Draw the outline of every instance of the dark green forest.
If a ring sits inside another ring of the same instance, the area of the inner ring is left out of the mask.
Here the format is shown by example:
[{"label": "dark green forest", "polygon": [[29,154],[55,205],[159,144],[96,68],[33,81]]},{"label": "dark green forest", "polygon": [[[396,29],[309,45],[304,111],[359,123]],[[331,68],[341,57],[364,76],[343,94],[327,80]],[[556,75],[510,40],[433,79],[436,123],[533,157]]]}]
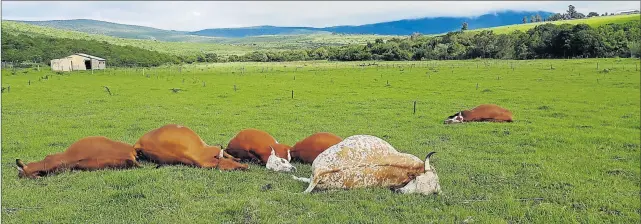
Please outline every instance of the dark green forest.
[{"label": "dark green forest", "polygon": [[257,51],[238,56],[232,55],[226,58],[218,57],[215,53],[200,54],[184,57],[171,55],[130,46],[119,46],[91,40],[77,40],[6,33],[2,31],[2,61],[31,61],[48,63],[52,59],[63,57],[80,52],[105,58],[110,66],[156,66],[168,63],[172,64],[202,62],[269,62],[319,60],[346,61],[378,60],[391,61],[422,60],[453,60],[482,58],[523,60],[528,59],[635,57],[641,56],[641,50],[639,45],[641,25],[637,20],[621,24],[607,24],[595,28],[585,24],[572,25],[566,24],[558,25],[547,23],[524,32],[519,30],[509,34],[495,34],[491,31],[472,32],[464,30],[453,32],[440,36],[425,36],[417,34],[406,37],[387,40],[378,39],[365,45],[328,46],[319,48],[281,51]]},{"label": "dark green forest", "polygon": [[352,45],[337,47],[323,47],[307,50],[296,50],[281,52],[254,52],[238,57],[229,58],[230,61],[279,61],[302,60],[324,60],[347,61],[377,60],[394,61],[417,60],[453,60],[483,58],[520,60],[527,59],[583,58],[628,57],[637,57],[641,54],[639,46],[641,24],[637,22],[629,22],[621,24],[609,24],[594,28],[584,24],[572,25],[568,24],[556,25],[551,23],[540,25],[526,32],[518,31],[508,34],[495,34],[491,31],[473,32],[464,31],[450,32],[443,36],[431,37],[415,35],[405,38],[398,38],[385,41],[378,39],[374,42],[366,45]]}]

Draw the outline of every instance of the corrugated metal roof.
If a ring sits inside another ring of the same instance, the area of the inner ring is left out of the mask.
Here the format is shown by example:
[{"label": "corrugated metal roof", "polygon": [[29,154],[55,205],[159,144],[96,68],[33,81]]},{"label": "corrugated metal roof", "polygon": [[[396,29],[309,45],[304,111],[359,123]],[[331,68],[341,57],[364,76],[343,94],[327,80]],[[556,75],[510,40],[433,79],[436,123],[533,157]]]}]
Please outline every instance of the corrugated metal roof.
[{"label": "corrugated metal roof", "polygon": [[98,57],[86,54],[81,53],[77,53],[74,55],[77,55],[93,59],[100,60],[107,60],[99,57]]}]

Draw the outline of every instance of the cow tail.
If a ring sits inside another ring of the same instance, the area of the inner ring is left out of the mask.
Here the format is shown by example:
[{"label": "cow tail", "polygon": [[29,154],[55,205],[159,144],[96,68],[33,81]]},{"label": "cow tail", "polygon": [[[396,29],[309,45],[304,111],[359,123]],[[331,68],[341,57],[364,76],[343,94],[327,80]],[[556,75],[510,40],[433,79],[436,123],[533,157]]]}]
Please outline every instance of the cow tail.
[{"label": "cow tail", "polygon": [[292,175],[292,177],[296,180],[301,181],[306,183],[310,183],[310,181],[311,183],[310,178],[297,177],[298,176]]},{"label": "cow tail", "polygon": [[309,184],[308,188],[302,193],[311,193],[313,191],[317,184],[317,182],[314,178],[313,180],[313,176],[309,178],[310,181]]}]

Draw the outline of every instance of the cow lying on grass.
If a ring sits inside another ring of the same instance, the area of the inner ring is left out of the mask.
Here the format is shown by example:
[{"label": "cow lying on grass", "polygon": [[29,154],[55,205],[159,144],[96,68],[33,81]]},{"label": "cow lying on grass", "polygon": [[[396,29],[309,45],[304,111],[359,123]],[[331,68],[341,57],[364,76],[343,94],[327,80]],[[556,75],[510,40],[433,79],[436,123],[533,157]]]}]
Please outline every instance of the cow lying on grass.
[{"label": "cow lying on grass", "polygon": [[512,113],[508,110],[492,104],[484,104],[478,106],[471,110],[464,110],[457,113],[453,115],[448,117],[444,122],[446,124],[460,123],[467,122],[481,122],[485,121],[494,122],[513,122]]},{"label": "cow lying on grass", "polygon": [[71,145],[63,152],[46,156],[44,160],[36,162],[29,163],[25,165],[20,159],[16,159],[17,168],[19,172],[18,177],[37,178],[67,170],[95,170],[111,168],[125,168],[140,167],[135,157],[136,154],[132,145],[112,140],[105,137],[95,136],[82,138]]},{"label": "cow lying on grass", "polygon": [[325,132],[320,132],[312,135],[300,141],[294,145],[291,149],[291,154],[292,160],[310,164],[313,162],[318,155],[330,147],[342,141],[342,138],[331,133]]},{"label": "cow lying on grass", "polygon": [[406,193],[437,194],[441,192],[438,177],[434,168],[429,162],[430,157],[434,152],[428,153],[425,162],[412,155],[398,152],[387,142],[377,137],[368,135],[355,135],[348,138],[324,151],[313,161],[311,178],[301,178],[294,176],[297,180],[310,183],[304,193],[309,193],[314,190],[337,189],[349,189],[369,187],[388,187],[399,193]]},{"label": "cow lying on grass", "polygon": [[291,159],[290,146],[278,143],[275,139],[265,131],[254,129],[244,129],[237,134],[233,139],[231,139],[225,151],[234,157],[241,159],[241,161],[251,161],[260,163],[261,165],[265,165],[267,169],[277,171],[291,172],[297,170],[294,166],[290,164]]},{"label": "cow lying on grass", "polygon": [[134,147],[139,157],[161,165],[164,164],[180,164],[205,168],[216,168],[220,170],[248,170],[248,165],[239,163],[231,158],[225,158],[223,152],[219,147],[213,146],[209,146],[192,130],[187,127],[174,124],[170,124],[148,132],[135,143]]}]

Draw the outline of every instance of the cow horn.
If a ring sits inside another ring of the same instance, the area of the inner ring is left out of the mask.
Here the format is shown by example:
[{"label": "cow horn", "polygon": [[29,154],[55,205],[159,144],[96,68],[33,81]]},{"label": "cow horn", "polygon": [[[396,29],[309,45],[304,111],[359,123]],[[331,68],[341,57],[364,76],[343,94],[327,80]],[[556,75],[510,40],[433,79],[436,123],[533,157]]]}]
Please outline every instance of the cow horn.
[{"label": "cow horn", "polygon": [[218,159],[220,159],[224,158],[224,152],[221,148],[220,152],[219,150]]},{"label": "cow horn", "polygon": [[425,171],[431,170],[430,163],[429,165],[429,160],[432,155],[436,153],[437,152],[431,152],[429,153],[428,153],[425,159],[425,166],[424,164],[425,168],[424,166]]},{"label": "cow horn", "polygon": [[269,146],[271,150],[271,155],[275,155],[275,151],[273,147],[271,146]]},{"label": "cow horn", "polygon": [[287,150],[287,157],[288,161],[291,161],[291,157],[290,150]]}]

